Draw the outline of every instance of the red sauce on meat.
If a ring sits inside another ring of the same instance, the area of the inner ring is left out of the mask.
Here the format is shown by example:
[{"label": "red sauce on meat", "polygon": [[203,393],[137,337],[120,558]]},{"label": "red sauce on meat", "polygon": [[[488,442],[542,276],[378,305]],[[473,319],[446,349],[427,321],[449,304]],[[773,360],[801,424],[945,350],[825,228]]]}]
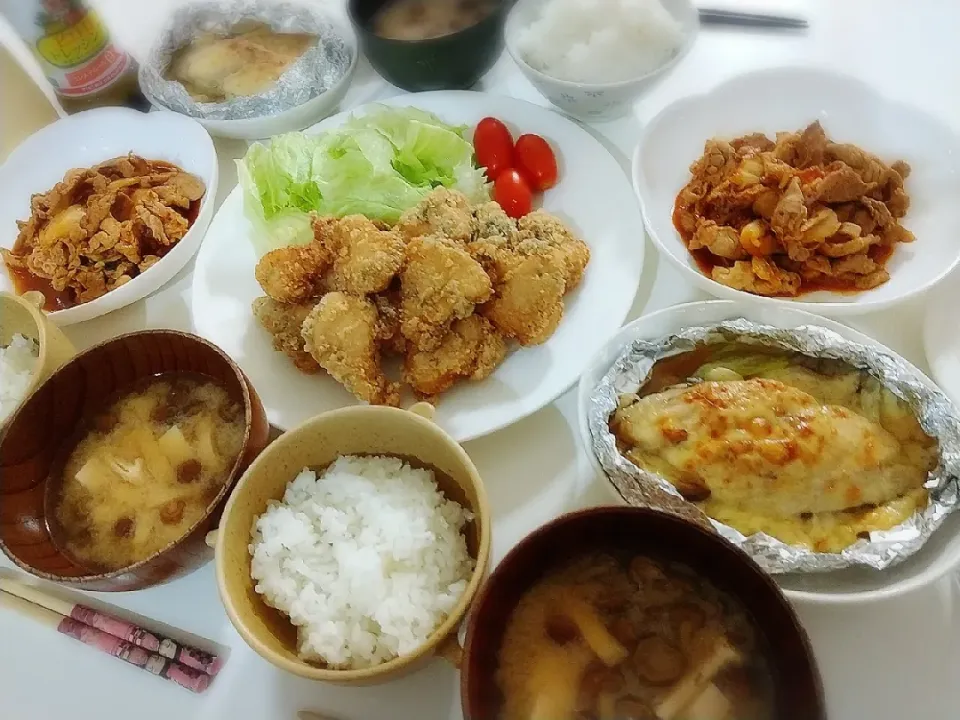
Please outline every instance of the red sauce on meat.
[{"label": "red sauce on meat", "polygon": [[[58,311],[73,307],[78,304],[73,292],[69,289],[60,292],[54,288],[49,280],[35,276],[25,268],[15,268],[4,266],[17,295],[22,295],[29,291],[39,291],[44,295],[45,301],[42,309],[48,312]],[[195,224],[203,198],[193,202],[187,211],[181,213],[188,221],[190,228]],[[161,256],[166,253],[158,252]]]},{"label": "red sauce on meat", "polygon": [[[850,286],[849,283],[825,276],[815,281],[803,280],[796,296],[788,297],[796,297],[809,293],[820,291],[855,294],[863,291]],[[707,277],[712,277],[712,271],[714,267],[729,267],[733,266],[733,261],[713,255],[709,250],[702,248],[695,250],[688,250],[693,258],[700,272]],[[868,256],[882,268],[888,262],[894,251],[894,246],[882,246],[874,245],[867,252]],[[672,222],[684,243],[688,248],[694,234],[684,230],[680,222],[680,208],[678,197],[672,216]],[[822,176],[822,171],[818,168],[810,168],[800,173],[813,173],[812,177]]]}]

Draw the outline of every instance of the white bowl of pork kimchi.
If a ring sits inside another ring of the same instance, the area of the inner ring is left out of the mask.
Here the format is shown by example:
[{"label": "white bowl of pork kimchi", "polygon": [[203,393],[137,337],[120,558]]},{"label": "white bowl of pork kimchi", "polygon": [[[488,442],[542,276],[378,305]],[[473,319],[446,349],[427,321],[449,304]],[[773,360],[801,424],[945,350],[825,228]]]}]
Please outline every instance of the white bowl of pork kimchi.
[{"label": "white bowl of pork kimchi", "polygon": [[[635,389],[622,373],[614,384],[617,407],[608,413],[602,406],[604,378],[624,361],[627,348],[659,346],[680,333],[739,320],[795,333],[826,332],[838,344],[845,341],[894,359],[916,381],[913,389],[940,396],[931,380],[876,342],[842,324],[787,307],[707,300],[657,311],[626,325],[595,357],[578,386],[579,434],[598,473],[607,479],[617,501],[629,504],[658,504],[635,490],[650,489],[651,478],[671,484],[685,502],[681,512],[693,506],[772,574],[791,599],[831,604],[861,603],[897,596],[934,582],[960,564],[960,512],[935,510],[942,491],[930,479],[942,473],[944,457],[912,409],[865,369],[821,358],[781,352],[772,346],[687,345],[688,350],[660,356]],[[617,454],[640,471],[632,487],[604,452],[603,433],[613,434]],[[879,569],[855,562],[865,553],[898,558]],[[932,513],[938,515],[930,533],[919,531]],[[949,497],[957,480],[947,478],[945,495]],[[603,415],[600,433],[592,418]],[[940,423],[956,425],[955,414]],[[940,408],[953,409],[943,397]]]},{"label": "white bowl of pork kimchi", "polygon": [[197,250],[213,215],[218,177],[217,151],[205,129],[194,120],[171,112],[142,113],[124,108],[98,108],[61,119],[25,140],[0,168],[0,257],[0,289],[20,294],[38,290],[45,297],[44,308],[60,326],[88,320],[136,302],[161,288],[187,264]]},{"label": "white bowl of pork kimchi", "polygon": [[887,307],[932,288],[960,261],[960,245],[954,236],[959,214],[955,200],[960,194],[960,139],[954,131],[922,110],[892,101],[861,81],[819,69],[779,68],[742,75],[700,95],[682,99],[663,110],[645,129],[633,158],[633,178],[649,233],[659,249],[695,285],[720,298],[787,303],[798,308],[830,316],[853,315]]}]

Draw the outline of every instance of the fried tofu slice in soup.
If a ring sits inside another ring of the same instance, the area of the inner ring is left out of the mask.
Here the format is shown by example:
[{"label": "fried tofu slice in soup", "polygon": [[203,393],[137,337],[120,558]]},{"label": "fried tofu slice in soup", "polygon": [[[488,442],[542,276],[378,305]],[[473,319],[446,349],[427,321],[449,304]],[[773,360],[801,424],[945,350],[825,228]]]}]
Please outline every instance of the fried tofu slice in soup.
[{"label": "fried tofu slice in soup", "polygon": [[377,308],[371,300],[335,291],[325,295],[308,314],[301,327],[305,350],[310,353],[317,363],[359,399],[376,405],[399,405],[399,386],[384,375],[381,365],[380,334],[381,330]]}]

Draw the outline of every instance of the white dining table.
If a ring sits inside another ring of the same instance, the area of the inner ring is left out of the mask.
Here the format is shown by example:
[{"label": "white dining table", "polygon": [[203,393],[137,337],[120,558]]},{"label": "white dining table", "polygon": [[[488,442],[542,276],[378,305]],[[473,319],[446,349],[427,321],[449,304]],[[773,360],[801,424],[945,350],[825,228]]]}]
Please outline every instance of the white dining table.
[{"label": "white dining table", "polygon": [[[250,650],[231,626],[218,599],[213,564],[164,586],[132,593],[98,594],[95,599],[213,641],[229,655],[226,666],[207,692],[197,696],[5,611],[0,613],[0,719],[5,720],[71,720],[75,718],[158,720],[293,720],[300,709],[312,709],[343,720],[459,720],[461,716],[457,671],[438,659],[414,675],[381,686],[353,689],[315,683],[281,672]],[[628,171],[630,157],[643,125],[667,104],[745,71],[780,65],[825,66],[866,80],[894,99],[920,106],[960,131],[960,3],[944,0],[756,0],[752,5],[736,0],[700,0],[710,6],[798,14],[810,20],[810,31],[798,34],[704,29],[692,51],[667,79],[637,102],[632,116],[588,127]],[[824,682],[831,720],[943,720],[960,717],[960,583],[950,577],[901,598],[860,606],[796,605],[811,640]],[[575,392],[568,392],[552,405],[504,430],[465,445],[486,483],[493,514],[493,562],[531,530],[567,510],[612,501],[605,483],[595,476],[577,436]],[[159,292],[123,310],[65,329],[79,349],[122,333],[147,328],[191,329],[191,265]],[[97,4],[119,43],[143,54],[178,0],[99,0]],[[927,298],[918,298],[904,306],[848,321],[926,370],[920,334]],[[707,298],[684,281],[648,242],[647,257],[630,318],[679,303]],[[505,54],[475,89],[548,105]],[[363,62],[344,104],[344,109],[400,93]],[[246,150],[243,142],[217,140],[221,165],[218,204],[236,183],[234,160]],[[4,558],[0,570],[13,568]],[[0,102],[16,101],[0,94]]]}]

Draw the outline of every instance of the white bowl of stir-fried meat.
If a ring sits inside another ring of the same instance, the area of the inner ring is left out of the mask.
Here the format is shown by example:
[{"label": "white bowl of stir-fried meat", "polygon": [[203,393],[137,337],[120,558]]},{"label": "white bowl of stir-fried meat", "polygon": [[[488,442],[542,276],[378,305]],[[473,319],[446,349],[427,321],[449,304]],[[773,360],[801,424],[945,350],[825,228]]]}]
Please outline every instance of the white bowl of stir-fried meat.
[{"label": "white bowl of stir-fried meat", "polygon": [[193,256],[213,215],[213,200],[217,192],[218,168],[215,148],[207,132],[194,120],[168,112],[145,114],[121,108],[102,108],[64,118],[34,134],[14,152],[0,170],[0,182],[6,190],[0,198],[0,253],[3,261],[0,288],[18,293],[40,291],[45,297],[45,308],[60,326],[87,320],[126,306],[159,289],[177,274]]},{"label": "white bowl of stir-fried meat", "polygon": [[461,697],[465,720],[575,719],[628,718],[644,720],[820,720],[826,716],[820,677],[808,640],[792,608],[769,577],[742,552],[708,530],[670,514],[644,508],[599,507],[565,515],[536,530],[506,555],[483,587],[471,611],[461,667]]},{"label": "white bowl of stir-fried meat", "polygon": [[933,287],[960,261],[960,248],[952,234],[957,220],[954,199],[960,191],[960,140],[950,128],[918,109],[894,103],[861,82],[822,70],[778,69],[743,75],[702,95],[676,102],[649,124],[634,155],[634,185],[643,205],[646,225],[659,250],[697,286],[719,297],[783,301],[820,314],[851,315],[885,308]]}]

